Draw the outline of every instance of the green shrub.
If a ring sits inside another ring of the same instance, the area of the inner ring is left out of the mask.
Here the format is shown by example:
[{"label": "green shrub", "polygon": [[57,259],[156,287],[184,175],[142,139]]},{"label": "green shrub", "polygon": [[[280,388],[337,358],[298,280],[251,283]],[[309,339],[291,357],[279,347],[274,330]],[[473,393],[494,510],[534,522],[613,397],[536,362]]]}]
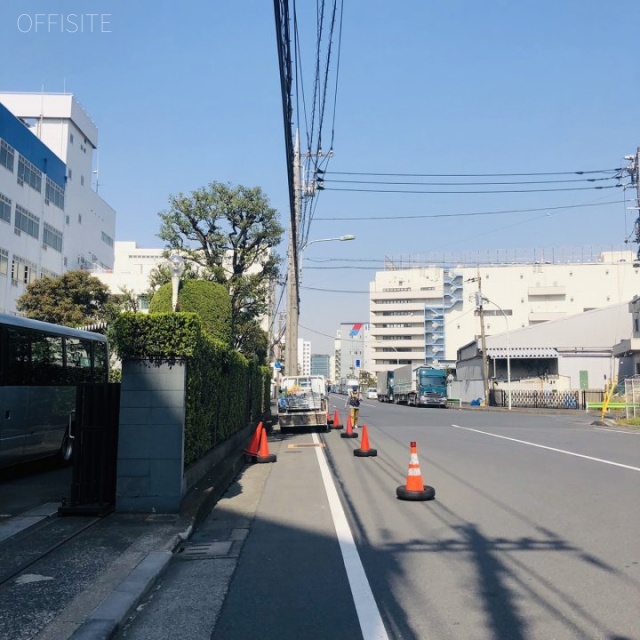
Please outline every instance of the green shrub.
[{"label": "green shrub", "polygon": [[[178,308],[180,312],[192,312],[197,313],[202,321],[204,332],[228,345],[231,341],[231,320],[232,310],[230,296],[224,286],[210,281],[190,279],[181,282],[178,294]],[[170,283],[162,286],[155,294],[151,301],[149,309],[150,313],[172,313],[172,287]]]},{"label": "green shrub", "polygon": [[213,447],[261,416],[269,407],[270,369],[250,361],[219,340],[213,338],[203,330],[203,324],[198,314],[179,313],[125,313],[118,317],[111,327],[109,336],[114,349],[121,359],[144,359],[153,363],[174,362],[178,359],[186,360],[187,376],[185,430],[185,467],[204,455]]}]

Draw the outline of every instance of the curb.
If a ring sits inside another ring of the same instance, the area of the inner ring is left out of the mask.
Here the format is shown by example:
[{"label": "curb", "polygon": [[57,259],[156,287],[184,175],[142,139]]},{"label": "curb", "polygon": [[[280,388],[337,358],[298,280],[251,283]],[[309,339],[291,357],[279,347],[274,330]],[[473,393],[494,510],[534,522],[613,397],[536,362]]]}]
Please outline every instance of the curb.
[{"label": "curb", "polygon": [[[172,551],[151,551],[92,613],[70,637],[71,640],[109,640],[140,601],[148,592],[167,567],[173,553]],[[180,536],[173,536],[177,544],[180,540]]]}]

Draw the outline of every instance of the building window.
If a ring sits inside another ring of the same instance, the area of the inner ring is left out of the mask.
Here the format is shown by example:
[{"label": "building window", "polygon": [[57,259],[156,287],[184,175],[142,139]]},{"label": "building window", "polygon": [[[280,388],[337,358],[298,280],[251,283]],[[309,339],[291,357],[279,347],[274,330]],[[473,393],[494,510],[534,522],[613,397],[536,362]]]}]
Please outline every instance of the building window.
[{"label": "building window", "polygon": [[101,234],[102,241],[106,244],[111,247],[113,247],[113,240],[110,236],[103,232]]},{"label": "building window", "polygon": [[72,169],[70,168],[68,168],[68,179],[71,180],[72,178]]},{"label": "building window", "polygon": [[82,214],[78,214],[78,223],[82,224]]},{"label": "building window", "polygon": [[40,219],[16,203],[15,220],[15,229],[22,231],[35,238],[39,238],[39,227]]},{"label": "building window", "polygon": [[19,154],[17,179],[19,184],[25,183],[41,194],[42,172],[37,167],[27,160],[21,155]]},{"label": "building window", "polygon": [[70,225],[70,219],[69,215],[66,215],[65,217],[65,221],[66,225]]},{"label": "building window", "polygon": [[45,187],[45,200],[53,204],[62,210],[64,210],[64,189],[55,183],[49,178],[47,176]]},{"label": "building window", "polygon": [[52,226],[45,222],[43,230],[43,243],[48,246],[59,252],[62,252],[62,240],[63,236],[61,232]]},{"label": "building window", "polygon": [[81,186],[84,186],[84,177],[85,176],[81,175]]},{"label": "building window", "polygon": [[0,193],[0,220],[3,220],[10,224],[11,221],[11,211],[12,201],[4,195]]},{"label": "building window", "polygon": [[37,266],[31,262],[18,256],[14,256],[12,261],[11,274],[12,284],[29,284],[37,279]]},{"label": "building window", "polygon": [[0,275],[6,276],[8,273],[8,251],[0,248]]},{"label": "building window", "polygon": [[638,318],[635,318],[634,321],[634,333],[637,334],[640,330],[639,326],[639,322]]},{"label": "building window", "polygon": [[70,144],[73,144],[74,142],[74,137],[73,133],[70,132],[69,136],[69,140]]},{"label": "building window", "polygon": [[0,140],[0,164],[12,172],[14,167],[14,149],[3,140]]}]

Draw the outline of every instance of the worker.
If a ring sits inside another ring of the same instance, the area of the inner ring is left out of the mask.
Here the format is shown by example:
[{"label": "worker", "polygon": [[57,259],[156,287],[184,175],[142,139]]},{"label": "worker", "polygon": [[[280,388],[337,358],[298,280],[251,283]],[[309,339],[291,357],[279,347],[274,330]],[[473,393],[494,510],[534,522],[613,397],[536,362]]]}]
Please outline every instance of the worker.
[{"label": "worker", "polygon": [[350,388],[346,406],[348,406],[350,411],[351,421],[353,429],[357,429],[358,423],[359,409],[360,405],[361,397],[358,387]]}]

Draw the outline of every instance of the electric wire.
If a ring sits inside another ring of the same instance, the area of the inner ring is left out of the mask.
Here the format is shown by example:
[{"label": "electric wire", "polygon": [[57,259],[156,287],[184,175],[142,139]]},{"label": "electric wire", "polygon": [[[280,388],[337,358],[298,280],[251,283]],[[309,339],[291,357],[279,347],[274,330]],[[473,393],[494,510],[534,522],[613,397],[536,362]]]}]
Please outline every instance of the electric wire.
[{"label": "electric wire", "polygon": [[593,202],[568,205],[563,205],[548,207],[531,208],[521,209],[511,209],[491,211],[478,211],[455,213],[421,214],[409,215],[378,216],[354,217],[347,216],[331,217],[319,217],[316,219],[325,221],[348,220],[364,221],[412,219],[470,217],[489,215],[500,215],[520,213],[526,213],[546,211],[554,211],[577,208],[603,206],[611,204],[618,204],[626,202],[626,190],[625,193],[625,200],[617,200],[605,202]]}]

